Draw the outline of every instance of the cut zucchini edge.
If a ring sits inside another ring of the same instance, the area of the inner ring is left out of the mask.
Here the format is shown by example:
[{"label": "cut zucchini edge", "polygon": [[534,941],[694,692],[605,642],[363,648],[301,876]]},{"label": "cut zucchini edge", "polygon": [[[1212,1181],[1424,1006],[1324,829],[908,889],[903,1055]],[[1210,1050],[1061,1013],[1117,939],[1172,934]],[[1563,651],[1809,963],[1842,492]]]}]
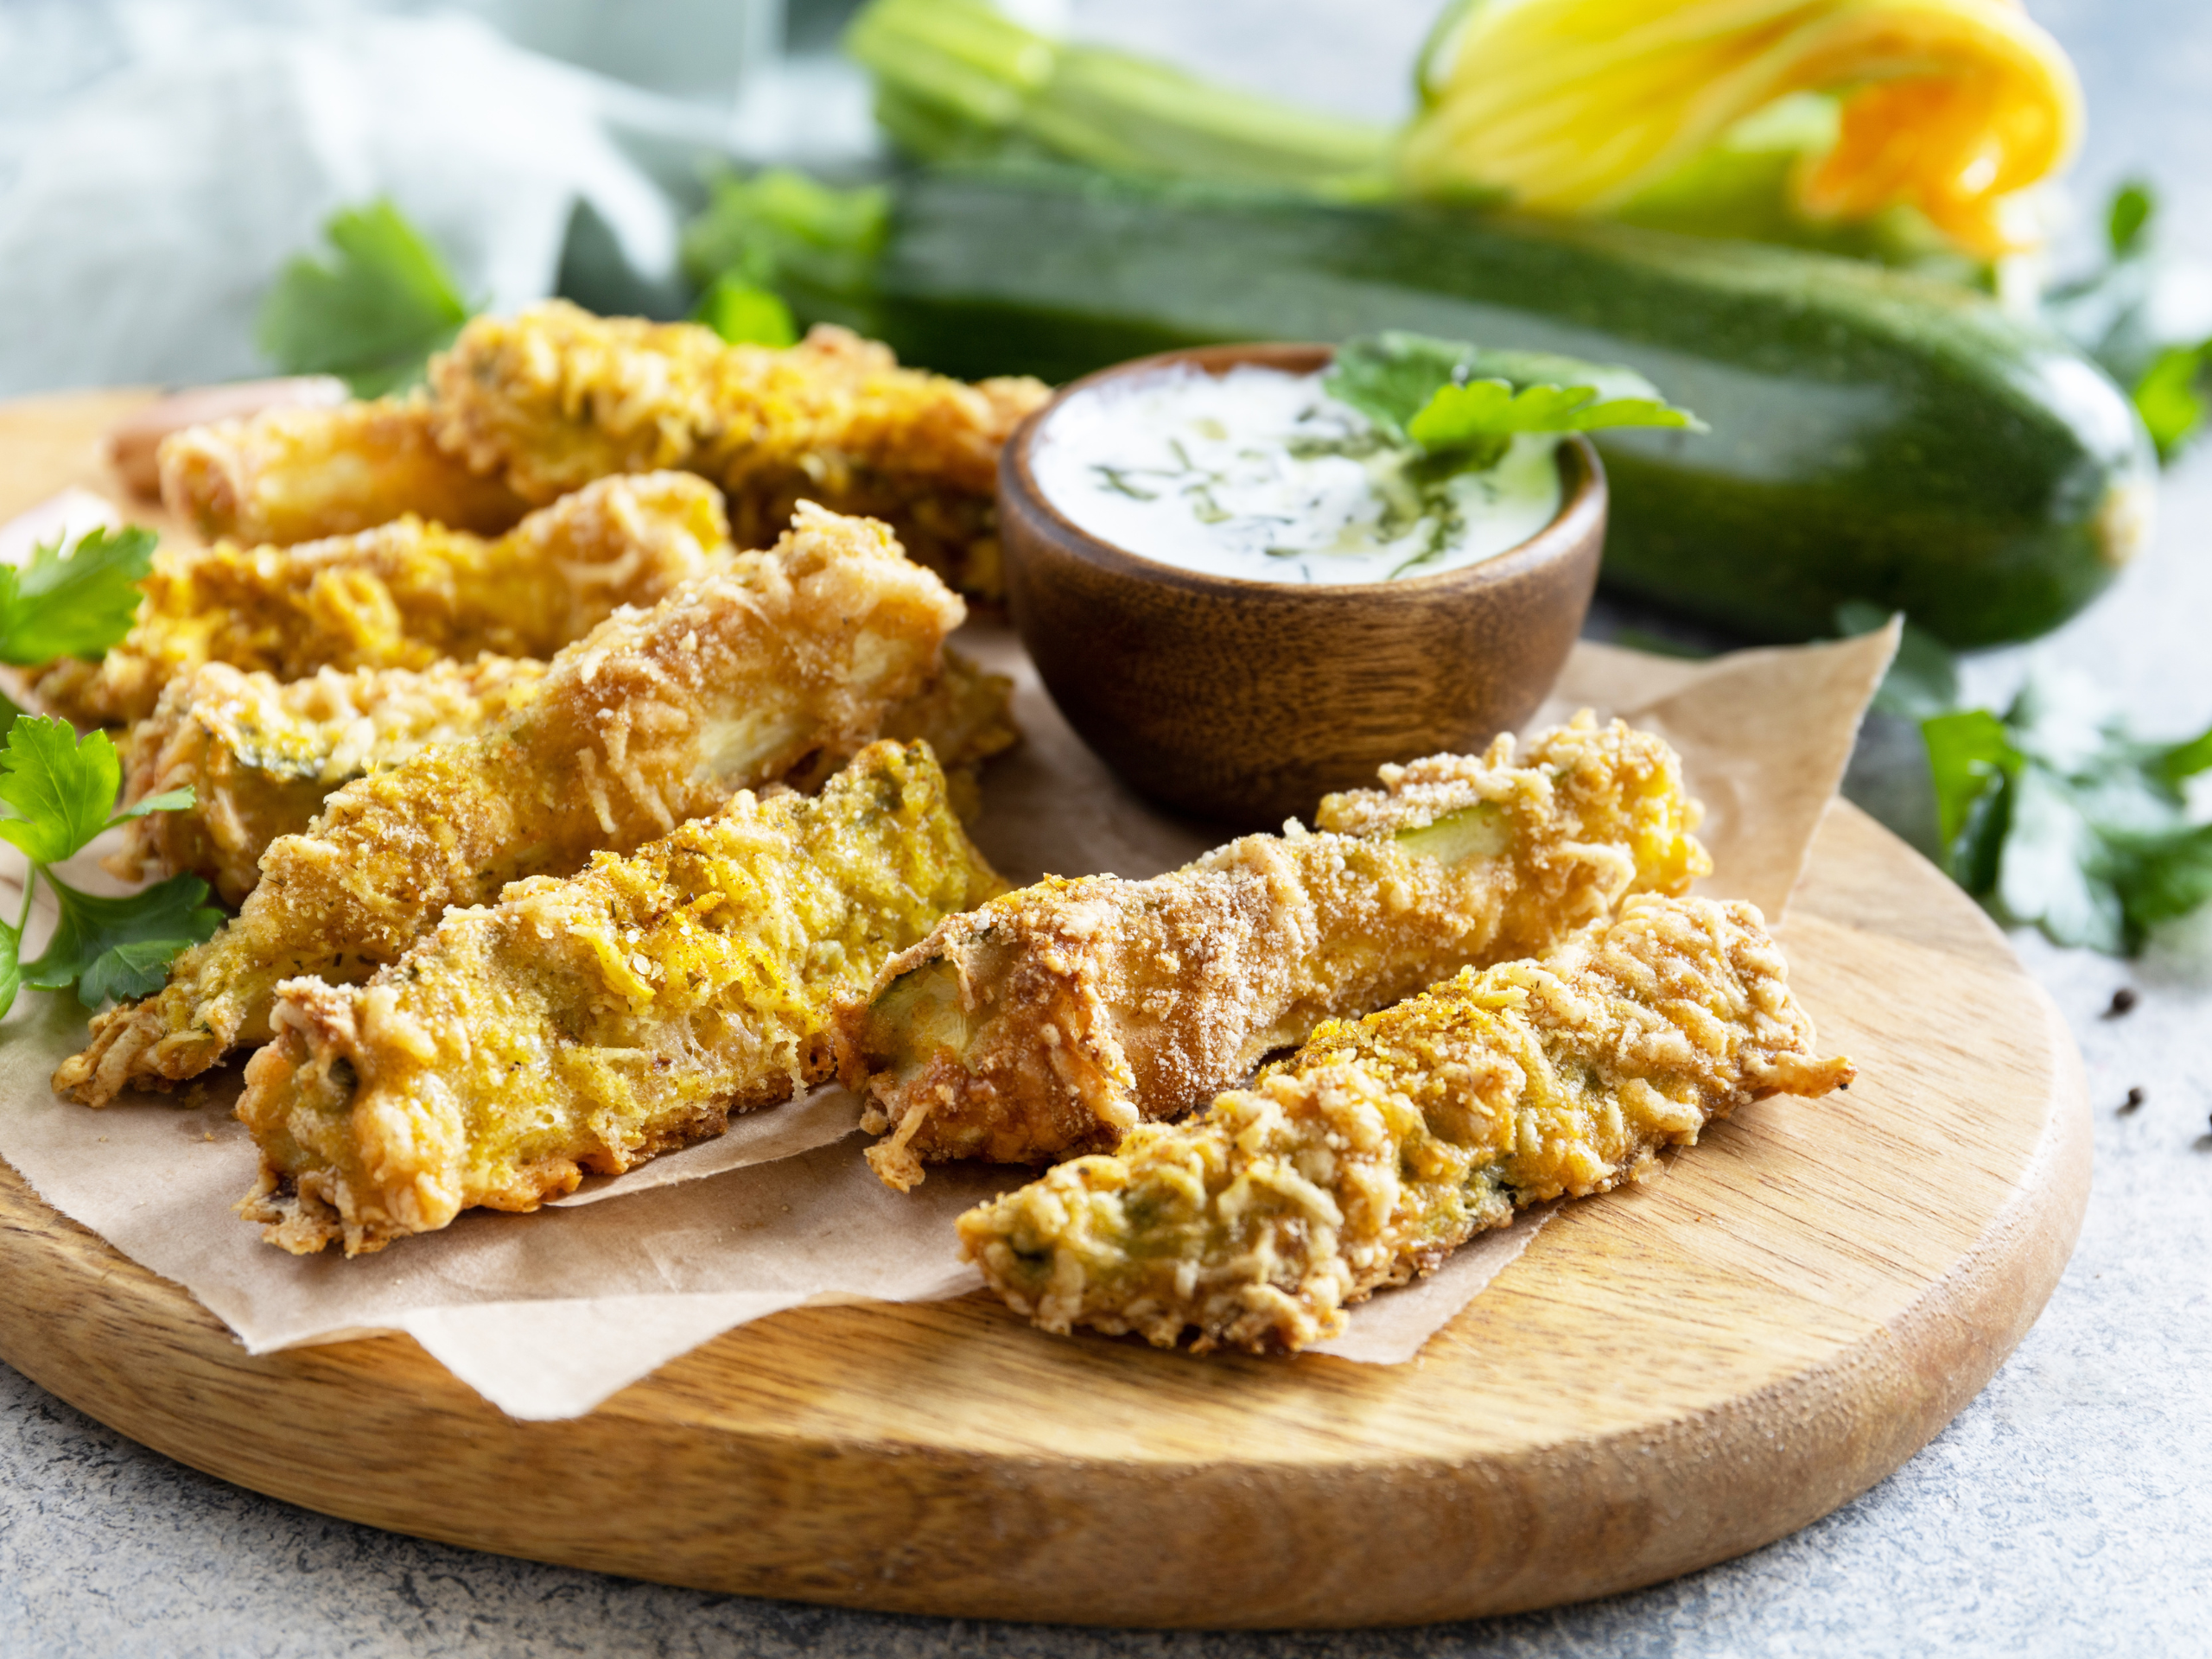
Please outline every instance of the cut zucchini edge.
[{"label": "cut zucchini edge", "polygon": [[1452,866],[1477,858],[1497,858],[1509,853],[1513,842],[1512,827],[1503,810],[1494,803],[1482,802],[1446,814],[1426,824],[1398,830],[1393,838],[1395,844],[1408,853]]},{"label": "cut zucchini edge", "polygon": [[939,957],[900,974],[869,1004],[866,1031],[867,1057],[873,1065],[892,1071],[899,1083],[908,1081],[941,1052],[959,1058],[965,1054],[972,1033],[960,1003],[958,978],[950,963]]}]

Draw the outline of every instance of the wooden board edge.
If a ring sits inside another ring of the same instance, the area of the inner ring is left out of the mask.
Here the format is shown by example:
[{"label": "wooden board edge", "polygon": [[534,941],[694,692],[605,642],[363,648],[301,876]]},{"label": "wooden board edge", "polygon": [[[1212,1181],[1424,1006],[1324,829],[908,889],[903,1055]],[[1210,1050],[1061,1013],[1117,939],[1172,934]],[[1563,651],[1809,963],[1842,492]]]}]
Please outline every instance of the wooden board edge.
[{"label": "wooden board edge", "polygon": [[[625,1421],[637,1459],[664,1482],[664,1527],[611,1544],[598,1527],[629,1479],[576,1469],[583,1425],[514,1423],[457,1383],[404,1338],[253,1357],[182,1293],[69,1222],[29,1236],[79,1294],[0,1310],[0,1357],[88,1414],[190,1466],[323,1513],[470,1548],[716,1591],[916,1614],[1161,1628],[1339,1628],[1424,1623],[1529,1610],[1630,1590],[1737,1556],[1796,1530],[1875,1485],[1927,1443],[1992,1376],[2049,1300],[2077,1236],[2088,1192],[2088,1103],[2077,1053],[2048,998],[2035,991],[2052,1058],[2053,1090],[2034,1173],[1954,1268],[1897,1319],[1817,1370],[1707,1414],[1558,1453],[1468,1463],[1355,1463],[1282,1471],[1263,1512],[1255,1512],[1249,1465],[1173,1469],[1032,1459],[1012,1486],[1003,1459],[923,1448],[814,1446],[779,1437]],[[308,1420],[320,1408],[378,1419],[404,1459],[363,1486],[359,1466],[318,1467],[291,1438],[211,1446],[198,1410],[213,1396],[263,1390],[275,1379]],[[435,1525],[404,1508],[405,1466],[481,1460],[486,1438],[502,1444],[513,1523]],[[161,1378],[121,1375],[102,1363],[101,1303],[83,1284],[122,1275],[159,1300],[160,1332],[180,1362]],[[1163,1584],[1158,1561],[1230,1537],[1245,1569],[1274,1554],[1283,1565],[1268,1593],[1222,1608],[1197,1586]],[[1319,1571],[1294,1519],[1325,1514],[1335,1536],[1378,1541]],[[947,1548],[982,1533],[1007,1541],[988,1578],[944,1572]],[[1727,1448],[1747,1440],[1783,1447],[1755,1505]],[[1541,1518],[1538,1491],[1608,1492],[1578,1512]],[[715,1507],[763,1518],[742,1534],[682,1523]],[[842,1516],[842,1538],[808,1516]],[[1128,1591],[1101,1602],[1102,1576]],[[864,1505],[876,1523],[851,1524]]]}]

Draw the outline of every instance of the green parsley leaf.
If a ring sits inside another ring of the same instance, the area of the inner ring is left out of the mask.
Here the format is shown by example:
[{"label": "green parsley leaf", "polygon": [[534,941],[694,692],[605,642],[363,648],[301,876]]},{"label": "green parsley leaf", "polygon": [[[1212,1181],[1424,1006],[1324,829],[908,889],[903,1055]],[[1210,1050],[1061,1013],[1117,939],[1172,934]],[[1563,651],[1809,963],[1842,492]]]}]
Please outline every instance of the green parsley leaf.
[{"label": "green parsley leaf", "polygon": [[2109,249],[2115,257],[2127,257],[2143,251],[2150,223],[2155,216],[2157,206],[2155,193],[2145,181],[2133,180],[2123,182],[2116,190],[2107,209],[2107,226]]},{"label": "green parsley leaf", "polygon": [[811,320],[841,321],[871,334],[882,332],[874,314],[876,264],[890,233],[890,195],[881,186],[836,188],[788,168],[770,168],[748,176],[725,175],[713,181],[709,207],[683,232],[683,268],[694,282],[709,291],[725,276],[742,287],[771,291]]},{"label": "green parsley leaf", "polygon": [[2119,887],[2124,899],[2126,925],[2139,934],[2159,924],[2188,914],[2212,899],[2212,824],[2161,836],[2142,837],[2116,836],[2113,850],[2121,877]]},{"label": "green parsley leaf", "polygon": [[2186,779],[2212,766],[2212,729],[2183,743],[2159,744],[2137,740],[2083,681],[2032,679],[2003,717],[1986,710],[1957,711],[1923,721],[1946,863],[1956,880],[2010,921],[2037,925],[2057,943],[2132,955],[2152,926],[2178,917],[2212,898],[2212,827],[2191,810]]},{"label": "green parsley leaf", "polygon": [[1998,715],[1976,709],[1934,716],[1922,721],[1937,807],[1939,843],[1945,852],[1948,872],[1970,893],[1983,895],[1993,887],[2004,831],[2005,783],[2021,761]]},{"label": "green parsley leaf", "polygon": [[472,313],[439,253],[387,199],[340,210],[323,226],[335,255],[325,262],[302,253],[286,264],[262,306],[256,335],[259,348],[287,373],[328,372],[341,376],[357,397],[377,397],[421,381],[428,358],[450,343]]},{"label": "green parsley leaf", "polygon": [[1504,379],[1490,378],[1441,386],[1406,425],[1407,436],[1433,454],[1477,447],[1487,440],[1522,433],[1567,433],[1624,426],[1692,427],[1694,417],[1658,400],[1645,398],[1599,399],[1593,385],[1532,385],[1518,390]]},{"label": "green parsley leaf", "polygon": [[208,938],[225,920],[221,911],[204,905],[209,889],[199,877],[182,874],[124,898],[106,898],[81,893],[48,874],[60,905],[60,920],[42,955],[22,969],[23,983],[51,992],[75,986],[79,999],[89,1007],[149,995],[165,982],[168,962],[182,950]]},{"label": "green parsley leaf", "polygon": [[791,309],[779,296],[767,289],[751,284],[732,273],[724,273],[708,289],[694,315],[728,343],[787,346],[795,343],[798,334]]},{"label": "green parsley leaf", "polygon": [[25,898],[41,878],[53,889],[60,909],[56,931],[36,962],[21,963],[22,923],[0,922],[0,1014],[5,1014],[21,986],[57,991],[76,984],[80,999],[95,1007],[110,1000],[147,995],[162,984],[168,963],[178,951],[210,936],[222,920],[221,912],[203,906],[207,886],[196,876],[181,875],[127,897],[106,898],[81,893],[57,879],[49,867],[75,855],[107,827],[155,811],[181,810],[194,804],[191,788],[171,790],[115,810],[122,770],[113,747],[104,733],[79,738],[66,721],[26,716],[14,720],[0,753],[0,800],[17,816],[0,817],[0,836],[22,850],[30,861]]},{"label": "green parsley leaf", "polygon": [[192,785],[186,785],[141,799],[131,805],[119,809],[109,821],[109,827],[155,812],[187,810],[195,804],[196,796]]},{"label": "green parsley leaf", "polygon": [[1624,426],[1655,426],[1706,430],[1694,415],[1668,404],[1651,384],[1632,371],[1549,353],[1497,351],[1397,331],[1350,340],[1339,348],[1324,386],[1331,397],[1353,408],[1390,438],[1415,444],[1433,455],[1478,451],[1494,461],[1506,439],[1517,433],[1565,433]]},{"label": "green parsley leaf", "polygon": [[2208,392],[2212,394],[2212,338],[2194,346],[2166,347],[2161,351],[2135,384],[2131,395],[2162,461],[2171,461],[2206,422]]},{"label": "green parsley leaf", "polygon": [[120,783],[120,763],[111,743],[104,733],[92,733],[80,741],[67,721],[48,716],[17,719],[10,728],[4,748],[0,748],[0,800],[21,816],[0,820],[0,835],[37,864],[54,864],[73,856],[109,824]]},{"label": "green parsley leaf", "polygon": [[1329,396],[1357,410],[1387,436],[1410,442],[1406,428],[1441,388],[1467,376],[1476,351],[1472,346],[1398,331],[1351,340],[1338,347],[1324,386]]},{"label": "green parsley leaf", "polygon": [[41,664],[60,657],[98,658],[128,634],[143,596],[137,583],[149,572],[157,537],[148,529],[132,525],[115,531],[98,527],[78,539],[64,556],[60,540],[35,546],[28,563],[21,568],[0,565],[0,661],[19,665]]},{"label": "green parsley leaf", "polygon": [[2212,769],[2212,729],[2189,741],[2172,746],[2164,751],[2157,766],[2164,780],[2171,786],[2178,790],[2187,779]]},{"label": "green parsley leaf", "polygon": [[2036,925],[2056,943],[2123,955],[2133,948],[2126,934],[2125,911],[2097,831],[2069,778],[2031,763],[2009,774],[2005,842],[1999,855],[1993,893],[1998,912],[2012,921]]}]

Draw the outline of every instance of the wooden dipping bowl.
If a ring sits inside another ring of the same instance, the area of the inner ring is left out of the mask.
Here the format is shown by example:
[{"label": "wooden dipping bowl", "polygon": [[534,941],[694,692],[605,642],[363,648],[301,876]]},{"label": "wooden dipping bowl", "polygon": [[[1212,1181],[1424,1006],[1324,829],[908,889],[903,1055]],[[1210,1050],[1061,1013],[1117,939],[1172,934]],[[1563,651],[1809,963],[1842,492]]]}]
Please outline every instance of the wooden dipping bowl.
[{"label": "wooden dipping bowl", "polygon": [[1185,362],[1217,375],[1243,363],[1309,374],[1331,361],[1327,346],[1258,343],[1196,348],[1135,359],[1074,382],[1017,429],[1001,458],[999,505],[1010,615],[1053,699],[1076,730],[1133,788],[1164,806],[1238,828],[1274,827],[1291,815],[1308,819],[1325,792],[1373,785],[1377,766],[1435,753],[1476,751],[1535,712],[1578,635],[1597,579],[1606,520],[1606,484],[1595,449],[1578,435],[1561,446],[1562,509],[1544,531],[1512,550],[1469,566],[1389,582],[1313,585],[1243,581],[1182,569],[1101,540],[1073,524],[1046,500],[1030,467],[1033,442],[1065,397],[1109,378]]}]

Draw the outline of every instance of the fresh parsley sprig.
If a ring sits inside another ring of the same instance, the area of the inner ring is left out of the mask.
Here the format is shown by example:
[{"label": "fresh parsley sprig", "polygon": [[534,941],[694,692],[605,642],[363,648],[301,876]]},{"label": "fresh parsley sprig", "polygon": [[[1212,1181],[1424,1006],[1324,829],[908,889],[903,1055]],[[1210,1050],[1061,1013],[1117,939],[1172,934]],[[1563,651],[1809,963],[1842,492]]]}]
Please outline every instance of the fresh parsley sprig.
[{"label": "fresh parsley sprig", "polygon": [[890,195],[882,186],[838,188],[789,168],[770,168],[747,175],[724,174],[712,180],[710,205],[683,233],[683,270],[703,295],[697,317],[729,339],[779,345],[779,332],[797,333],[792,315],[845,324],[873,336],[883,333],[875,292],[875,271],[890,230]]},{"label": "fresh parsley sprig", "polygon": [[2184,915],[2212,898],[2212,823],[2192,810],[2187,780],[2212,768],[2212,729],[2181,743],[2147,741],[2137,737],[2087,682],[2073,677],[2032,677],[2003,715],[1986,709],[1956,710],[1923,721],[1937,804],[1941,844],[1953,877],[2008,919],[2037,925],[2056,943],[2133,955],[2153,925]]},{"label": "fresh parsley sprig", "polygon": [[326,261],[302,253],[284,265],[260,308],[256,343],[286,373],[330,373],[341,377],[357,397],[378,397],[421,381],[429,356],[449,345],[474,312],[435,247],[385,198],[335,213],[323,226],[334,253]]},{"label": "fresh parsley sprig", "polygon": [[1669,404],[1650,382],[1630,370],[1550,353],[1492,350],[1395,330],[1349,340],[1338,349],[1324,385],[1330,396],[1359,412],[1388,439],[1415,447],[1449,473],[1495,466],[1515,435],[1558,435],[1634,426],[1706,431],[1695,415]]},{"label": "fresh parsley sprig", "polygon": [[[0,1015],[7,1013],[22,987],[55,992],[72,988],[88,1007],[149,994],[162,983],[168,962],[181,950],[211,936],[222,921],[221,912],[204,905],[208,887],[196,876],[179,874],[128,897],[105,898],[81,892],[58,879],[50,867],[73,856],[107,828],[151,812],[182,810],[194,802],[190,788],[166,791],[117,811],[120,761],[105,733],[79,738],[67,721],[51,717],[21,716],[13,721],[0,754],[0,802],[10,815],[0,817],[0,837],[15,845],[29,861],[21,912],[12,925],[0,919]],[[41,956],[28,963],[21,957],[35,889],[41,880],[53,891],[60,912],[56,929]]]},{"label": "fresh parsley sprig", "polygon": [[[2155,926],[2212,902],[2212,803],[2192,798],[2191,779],[2212,772],[2212,729],[2184,741],[2162,742],[2139,738],[2090,681],[2075,672],[2034,674],[2005,712],[1960,706],[1958,664],[1947,648],[1907,622],[1899,652],[1872,703],[1877,710],[1916,721],[1924,741],[1936,811],[1939,857],[1948,873],[2004,921],[2037,926],[2056,944],[2132,956]],[[1886,610],[1857,601],[1838,607],[1837,624],[1845,634],[1864,633],[1888,620]]]},{"label": "fresh parsley sprig", "polygon": [[734,272],[725,272],[707,289],[693,315],[695,320],[712,328],[728,343],[786,347],[795,343],[798,336],[795,321],[788,304],[772,289],[745,281]]},{"label": "fresh parsley sprig", "polygon": [[0,662],[22,666],[41,664],[62,657],[96,658],[128,634],[142,596],[137,583],[149,572],[156,541],[154,532],[137,525],[116,531],[94,528],[67,548],[63,537],[35,547],[29,561],[21,567],[0,565]]}]

